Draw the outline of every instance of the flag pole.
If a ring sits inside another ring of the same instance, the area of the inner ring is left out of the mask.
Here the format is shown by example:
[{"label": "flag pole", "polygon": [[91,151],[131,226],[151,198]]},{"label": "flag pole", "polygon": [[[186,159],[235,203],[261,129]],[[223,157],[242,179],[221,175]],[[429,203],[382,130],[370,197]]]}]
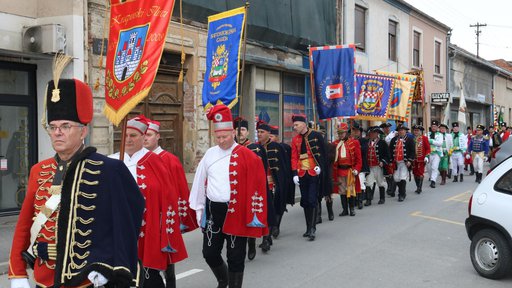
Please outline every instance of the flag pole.
[{"label": "flag pole", "polygon": [[121,139],[119,160],[124,161],[125,146],[126,138],[126,132],[127,120],[127,116],[125,116],[122,121],[121,124],[121,131],[122,131],[121,135]]},{"label": "flag pole", "polygon": [[237,125],[238,129],[237,130],[237,138],[239,144],[240,142],[241,130],[240,128],[241,118],[243,114],[243,102],[244,86],[245,64],[246,47],[247,43],[246,44],[247,37],[247,27],[248,9],[250,6],[250,4],[248,0],[245,4],[245,16],[242,36],[243,36],[242,58],[241,75],[240,85],[239,102],[239,117]]},{"label": "flag pole", "polygon": [[308,46],[309,53],[309,57],[310,65],[309,70],[310,68],[310,78],[311,94],[312,102],[313,118],[313,122],[316,123],[315,101],[315,89],[314,84],[313,65],[312,56],[311,45]]}]

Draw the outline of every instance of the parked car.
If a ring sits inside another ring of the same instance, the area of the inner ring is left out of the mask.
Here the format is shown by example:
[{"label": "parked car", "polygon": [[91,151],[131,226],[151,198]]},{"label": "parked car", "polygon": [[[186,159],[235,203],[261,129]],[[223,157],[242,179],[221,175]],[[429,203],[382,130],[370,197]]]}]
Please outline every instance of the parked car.
[{"label": "parked car", "polygon": [[468,206],[468,211],[469,215],[465,222],[466,229],[468,236],[471,241],[470,250],[470,257],[475,270],[483,277],[494,279],[498,279],[503,277],[512,272],[512,157],[509,156],[500,163],[496,165],[477,187],[470,199]]},{"label": "parked car", "polygon": [[512,156],[512,141],[509,141],[510,137],[504,142],[490,154],[490,167],[491,171],[496,165],[503,162],[506,159]]}]

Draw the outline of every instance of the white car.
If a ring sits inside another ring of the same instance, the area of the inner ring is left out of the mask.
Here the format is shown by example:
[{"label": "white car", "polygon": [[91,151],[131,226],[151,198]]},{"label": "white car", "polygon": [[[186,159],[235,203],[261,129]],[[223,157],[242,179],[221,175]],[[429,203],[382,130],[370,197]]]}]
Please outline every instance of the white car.
[{"label": "white car", "polygon": [[467,233],[471,241],[470,250],[470,255],[472,263],[476,271],[483,277],[494,279],[498,279],[510,274],[512,271],[512,157],[509,157],[494,167],[481,183],[474,192],[469,202],[468,208],[469,216],[465,222]]}]

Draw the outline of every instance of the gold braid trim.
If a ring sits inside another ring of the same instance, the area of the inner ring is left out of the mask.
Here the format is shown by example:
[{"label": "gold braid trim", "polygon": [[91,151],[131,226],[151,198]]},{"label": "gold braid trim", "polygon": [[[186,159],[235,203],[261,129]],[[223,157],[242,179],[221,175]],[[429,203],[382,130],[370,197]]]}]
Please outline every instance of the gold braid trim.
[{"label": "gold braid trim", "polygon": [[42,169],[46,169],[50,168],[57,169],[57,166],[55,164],[51,163],[46,165],[42,164],[41,167]]},{"label": "gold braid trim", "polygon": [[97,166],[102,165],[103,165],[104,162],[102,161],[97,161],[89,159],[85,159],[85,162],[89,164]]},{"label": "gold braid trim", "polygon": [[78,193],[79,196],[89,199],[93,199],[97,197],[97,194],[95,193],[87,193],[80,191]]},{"label": "gold braid trim", "polygon": [[48,241],[52,241],[56,239],[56,237],[54,236],[47,237],[44,233],[39,233],[37,238],[41,237]]},{"label": "gold braid trim", "polygon": [[85,168],[84,167],[84,172],[94,175],[98,175],[102,173],[101,172],[100,170],[92,170]]},{"label": "gold braid trim", "polygon": [[80,182],[81,183],[92,186],[99,185],[99,181],[88,181],[84,179],[81,179]]},{"label": "gold braid trim", "polygon": [[93,222],[94,220],[94,218],[90,218],[86,220],[80,217],[76,217],[79,222],[85,225],[87,225]]},{"label": "gold braid trim", "polygon": [[76,258],[80,260],[84,260],[86,258],[90,255],[90,252],[88,251],[83,254],[74,253],[74,258]]},{"label": "gold braid trim", "polygon": [[43,226],[43,228],[50,232],[55,232],[57,227],[55,226],[48,227],[45,223]]},{"label": "gold braid trim", "polygon": [[74,245],[82,249],[84,249],[90,246],[92,242],[90,240],[86,240],[84,243],[76,242]]},{"label": "gold braid trim", "polygon": [[85,232],[77,228],[75,231],[76,232],[81,236],[85,237],[89,235],[91,232],[92,234],[92,230],[90,229],[86,231]]},{"label": "gold braid trim", "polygon": [[[82,269],[87,263],[87,261],[84,261],[82,264],[78,265],[73,262],[72,263],[71,262],[69,266],[73,269],[77,270],[78,269]],[[64,275],[69,279],[71,279],[73,275],[79,274],[77,273],[71,273],[68,275]]]},{"label": "gold braid trim", "polygon": [[77,208],[87,211],[92,211],[96,209],[96,206],[95,205],[87,206],[81,204],[77,204]]},{"label": "gold braid trim", "polygon": [[44,196],[40,196],[36,194],[35,197],[36,200],[48,200],[49,198],[50,197],[43,195]]},{"label": "gold braid trim", "polygon": [[48,264],[47,261],[44,261],[45,264],[48,269],[55,270],[56,265],[55,264],[51,265]]}]

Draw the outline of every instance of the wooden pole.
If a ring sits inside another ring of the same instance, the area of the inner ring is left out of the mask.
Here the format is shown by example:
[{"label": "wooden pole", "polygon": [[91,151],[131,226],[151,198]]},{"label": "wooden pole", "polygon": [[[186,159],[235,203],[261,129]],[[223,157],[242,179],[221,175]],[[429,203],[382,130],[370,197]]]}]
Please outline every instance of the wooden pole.
[{"label": "wooden pole", "polygon": [[126,132],[127,120],[127,116],[125,116],[122,121],[121,124],[121,131],[122,131],[121,135],[120,154],[119,160],[124,161],[125,146],[126,138]]},{"label": "wooden pole", "polygon": [[312,102],[313,118],[313,122],[316,123],[316,119],[315,104],[316,103],[315,98],[314,76],[313,73],[313,66],[312,55],[311,46],[308,46],[309,53],[310,69],[310,78],[311,94]]},{"label": "wooden pole", "polygon": [[[245,4],[245,17],[242,36],[243,38],[242,56],[241,77],[240,83],[239,104],[239,116],[240,118],[243,114],[243,102],[244,86],[245,64],[246,46],[247,34],[247,30],[248,8],[250,7],[250,3],[247,1]],[[241,131],[240,127],[241,119],[239,119],[237,125],[239,127],[237,130],[237,139],[240,144],[240,139]]]}]

